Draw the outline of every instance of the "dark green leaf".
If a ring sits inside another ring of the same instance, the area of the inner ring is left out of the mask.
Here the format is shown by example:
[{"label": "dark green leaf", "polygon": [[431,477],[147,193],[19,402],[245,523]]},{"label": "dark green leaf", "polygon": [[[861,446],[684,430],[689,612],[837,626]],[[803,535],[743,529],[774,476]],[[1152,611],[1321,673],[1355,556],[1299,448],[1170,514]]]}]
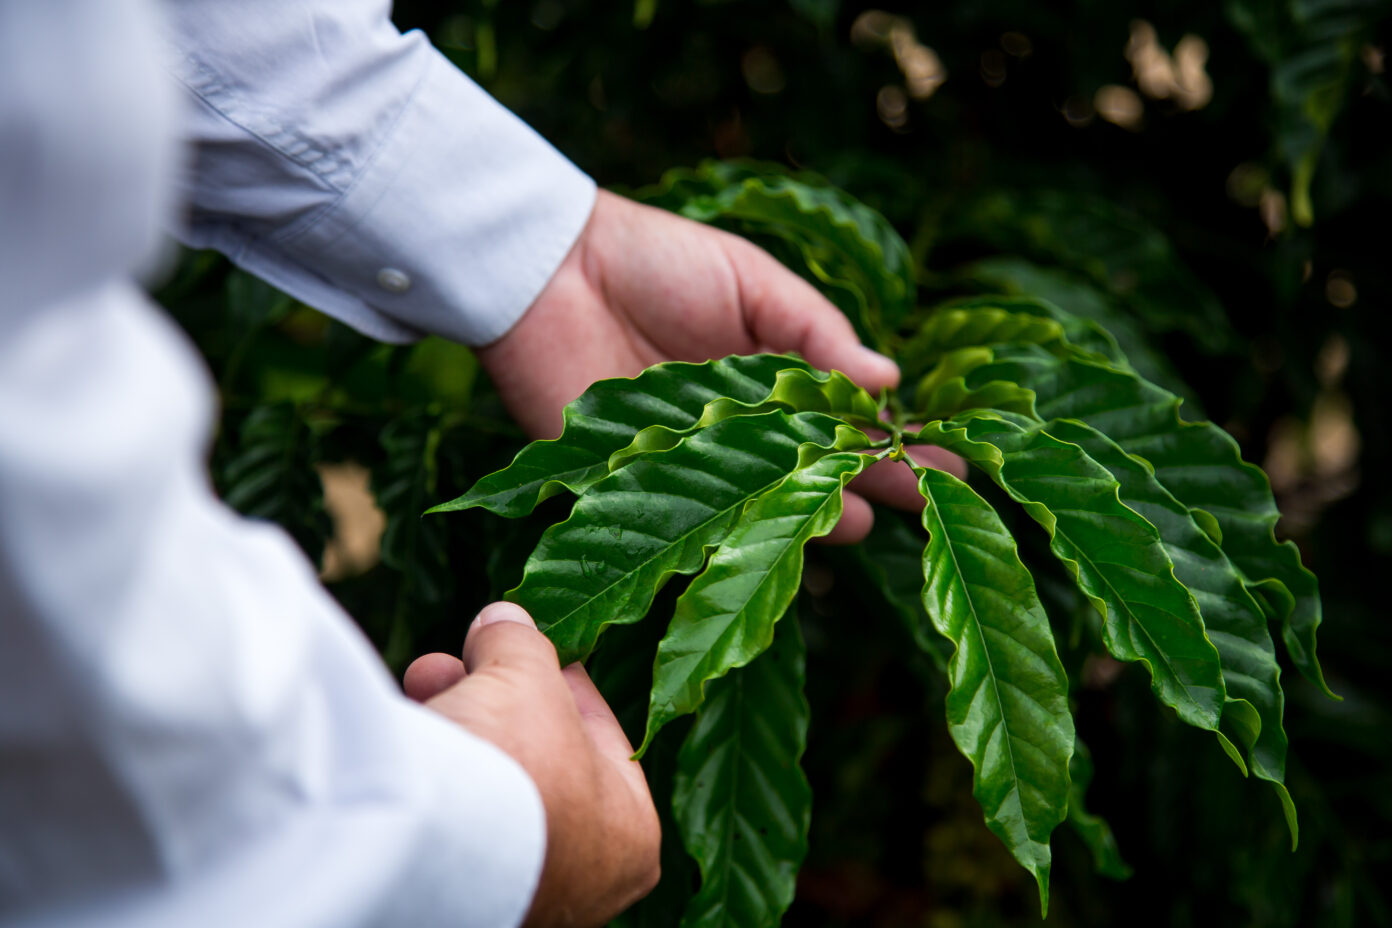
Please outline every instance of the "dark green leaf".
[{"label": "dark green leaf", "polygon": [[874,400],[839,373],[816,374],[799,359],[774,355],[729,358],[697,364],[674,362],[655,365],[633,379],[616,379],[597,382],[564,410],[565,430],[559,439],[530,443],[507,468],[481,478],[463,497],[434,507],[430,512],[446,512],[481,507],[508,517],[526,516],[541,501],[565,489],[578,494],[640,452],[669,448],[690,430],[736,414],[746,415],[779,408],[791,411],[818,411],[874,421],[878,411]]},{"label": "dark green leaf", "polygon": [[1243,579],[1214,541],[1198,527],[1190,511],[1162,486],[1146,463],[1125,453],[1115,442],[1077,420],[1054,420],[1047,427],[1053,436],[1078,445],[1119,481],[1121,500],[1156,526],[1174,565],[1176,577],[1196,599],[1207,633],[1219,651],[1227,695],[1223,718],[1224,729],[1246,748],[1251,769],[1259,777],[1273,783],[1282,804],[1294,843],[1298,834],[1294,807],[1284,783],[1287,740],[1283,727],[1284,696],[1279,683],[1280,671],[1262,610],[1244,586]]},{"label": "dark green leaf", "polygon": [[1026,193],[993,192],[956,214],[953,233],[992,245],[1002,251],[1025,255],[1046,264],[1057,265],[1083,275],[1125,305],[1152,332],[1180,330],[1192,336],[1199,345],[1212,352],[1223,351],[1237,341],[1226,313],[1213,292],[1183,264],[1167,237],[1140,217],[1100,197],[1061,191],[1034,191]]},{"label": "dark green leaf", "polygon": [[1317,581],[1302,565],[1293,542],[1276,542],[1274,530],[1280,515],[1262,470],[1242,460],[1236,442],[1224,431],[1210,422],[1189,423],[1179,417],[1180,398],[1132,374],[1065,353],[1062,357],[1024,345],[997,349],[997,362],[975,369],[968,379],[975,386],[995,378],[1026,384],[1035,391],[1040,419],[1077,418],[1109,436],[1128,452],[1146,458],[1162,486],[1186,507],[1204,511],[1200,524],[1212,538],[1216,526],[1222,551],[1244,577],[1250,590],[1282,621],[1285,646],[1297,668],[1330,697],[1314,650],[1321,612]]},{"label": "dark green leaf", "polygon": [[804,545],[811,539],[829,533],[841,516],[843,487],[873,459],[867,455],[851,452],[826,455],[798,468],[752,503],[713,555],[707,569],[698,576],[678,600],[674,616],[658,648],[647,728],[641,752],[665,723],[700,706],[707,683],[752,660],[768,646],[773,637],[773,627],[795,596],[801,581]]},{"label": "dark green leaf", "polygon": [[[636,197],[700,221],[732,226],[744,234],[772,235],[796,247],[804,270],[816,281],[831,288],[827,295],[847,312],[865,340],[881,346],[912,307],[916,297],[916,277],[907,245],[882,216],[854,198],[818,178],[807,175],[791,176],[777,166],[747,162],[705,162],[696,169],[670,171],[657,186],[637,192]],[[855,305],[847,305],[837,297],[852,296]]]},{"label": "dark green leaf", "polygon": [[924,500],[923,522],[930,539],[923,555],[924,604],[937,630],[953,644],[946,704],[950,735],[975,768],[974,792],[990,828],[1037,881],[1042,912],[1047,914],[1051,832],[1065,817],[1069,795],[1069,758],[1073,750],[1074,728],[1067,700],[1068,682],[1055,648],[1049,621],[1039,601],[1031,575],[1020,560],[1014,539],[991,506],[957,478],[938,470],[916,468]]},{"label": "dark green leaf", "polygon": [[556,645],[563,664],[582,659],[591,651],[604,625],[635,622],[645,615],[655,593],[671,575],[695,573],[705,563],[707,547],[719,544],[741,516],[746,505],[781,482],[792,471],[833,450],[864,447],[864,435],[833,418],[817,413],[774,412],[726,419],[689,436],[671,449],[646,454],[594,484],[580,497],[569,519],[548,529],[527,564],[522,583],[507,596],[527,608]]},{"label": "dark green leaf", "polygon": [[295,405],[287,403],[256,407],[242,423],[235,451],[220,469],[218,484],[225,503],[245,515],[278,523],[292,536],[313,562],[317,564],[331,530],[330,520],[324,508],[322,484],[314,468],[318,460],[318,437]]},{"label": "dark green leaf", "polygon": [[1230,0],[1224,5],[1230,20],[1246,35],[1254,50],[1270,67],[1270,93],[1275,115],[1277,148],[1291,174],[1291,213],[1299,225],[1310,225],[1315,217],[1309,193],[1317,164],[1330,129],[1349,96],[1359,51],[1373,24],[1388,14],[1386,4],[1375,0],[1290,0],[1276,4],[1267,0]]},{"label": "dark green leaf", "polygon": [[969,414],[963,418],[929,425],[914,439],[948,448],[985,471],[1051,534],[1050,546],[1103,617],[1103,639],[1110,653],[1119,660],[1143,662],[1151,674],[1154,693],[1187,723],[1216,731],[1225,697],[1218,653],[1205,633],[1194,599],[1174,577],[1173,567],[1154,526],[1119,501],[1117,480],[1075,445],[1056,439],[1037,424],[1026,425],[993,415]]},{"label": "dark green leaf", "polygon": [[805,672],[804,646],[795,613],[779,623],[771,645],[753,661],[711,684],[691,730],[681,748],[673,793],[673,807],[684,844],[700,865],[703,886],[682,913],[681,926],[709,928],[777,925],[793,897],[797,871],[806,853],[812,794],[799,762],[806,745],[809,708],[802,691]]},{"label": "dark green leaf", "polygon": [[964,278],[983,288],[1017,297],[1008,305],[1015,311],[1043,313],[1060,322],[1070,343],[1090,352],[1104,356],[1120,367],[1134,367],[1142,376],[1193,402],[1190,392],[1166,357],[1153,346],[1150,338],[1137,321],[1120,308],[1116,300],[1080,275],[1056,268],[1041,266],[1020,258],[1003,256],[977,261],[962,272]]},{"label": "dark green leaf", "polygon": [[454,586],[448,557],[447,526],[441,520],[427,520],[417,515],[437,491],[437,454],[443,433],[439,416],[418,412],[389,422],[381,431],[379,440],[384,456],[372,470],[371,486],[378,505],[386,515],[386,524],[381,541],[381,561],[399,577],[394,610],[383,657],[391,667],[399,671],[418,653],[415,636],[428,614],[427,607],[436,607],[448,600]]},{"label": "dark green leaf", "polygon": [[965,348],[984,347],[1006,342],[1049,343],[1064,340],[1064,330],[1060,323],[1041,314],[1036,305],[1030,308],[1034,311],[1022,312],[1009,304],[1021,302],[1004,298],[986,298],[967,305],[950,304],[934,310],[904,343],[897,353],[906,376],[912,377],[930,369],[945,355]]}]

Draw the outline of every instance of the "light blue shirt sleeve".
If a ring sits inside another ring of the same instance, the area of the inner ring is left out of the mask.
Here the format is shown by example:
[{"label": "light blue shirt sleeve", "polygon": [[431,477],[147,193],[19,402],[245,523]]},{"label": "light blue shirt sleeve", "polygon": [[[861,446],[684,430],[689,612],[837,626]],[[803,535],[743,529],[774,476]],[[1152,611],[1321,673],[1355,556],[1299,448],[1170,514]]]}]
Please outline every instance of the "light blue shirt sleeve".
[{"label": "light blue shirt sleeve", "polygon": [[383,341],[401,342],[428,332],[476,346],[503,336],[535,299],[578,237],[594,204],[595,184],[537,134],[493,100],[415,32],[402,35],[389,20],[390,3],[378,0],[171,0],[171,69],[195,100],[184,126],[197,154],[182,191],[190,209],[177,234],[192,246],[217,248],[238,264],[296,297]]},{"label": "light blue shirt sleeve", "polygon": [[[293,542],[278,528],[241,519],[214,498],[204,465],[215,410],[212,383],[189,341],[129,280],[157,247],[180,158],[174,137],[189,107],[163,68],[154,0],[0,0],[0,924],[8,928],[235,928],[276,924],[298,928],[433,928],[517,925],[526,914],[545,860],[545,808],[528,774],[499,748],[407,700]],[[444,117],[451,98],[473,94],[418,40],[394,36],[378,21],[379,3],[185,3],[180,27],[227,31],[240,71],[198,44],[251,133],[205,103],[196,115],[207,173],[191,181],[196,229],[239,251],[239,260],[364,326],[403,336],[426,327],[486,341],[522,310],[585,219],[589,183],[533,137],[524,144],[542,176],[432,200],[431,183],[491,182],[498,164],[468,145],[492,120],[523,133],[510,118],[479,102],[474,126]],[[515,275],[485,265],[526,251],[521,238],[553,218],[557,224]],[[414,285],[389,300],[372,289],[387,263],[412,277]],[[289,96],[263,95],[248,83],[261,67],[289,81]],[[506,214],[529,189],[545,202]]]}]

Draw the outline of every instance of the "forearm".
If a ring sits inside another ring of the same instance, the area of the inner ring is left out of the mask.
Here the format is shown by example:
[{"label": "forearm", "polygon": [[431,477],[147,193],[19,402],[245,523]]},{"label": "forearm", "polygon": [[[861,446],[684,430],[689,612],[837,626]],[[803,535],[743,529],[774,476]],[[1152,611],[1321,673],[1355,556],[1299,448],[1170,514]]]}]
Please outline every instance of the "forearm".
[{"label": "forearm", "polygon": [[594,184],[545,142],[448,63],[418,32],[402,36],[388,19],[389,5],[377,0],[256,0],[235,4],[206,0],[178,0],[169,5],[177,53],[173,71],[193,98],[185,127],[196,154],[185,192],[191,211],[179,233],[189,244],[220,249],[248,270],[378,338],[399,342],[428,331],[471,344],[488,343],[505,333],[535,299],[577,237],[593,205]]},{"label": "forearm", "polygon": [[0,701],[0,919],[7,924],[117,925],[294,923],[298,926],[516,924],[526,911],[543,860],[544,824],[540,802],[528,776],[501,751],[403,698],[370,648],[315,580],[311,566],[278,528],[243,522],[213,499],[201,464],[208,430],[209,388],[181,337],[128,287],[116,284],[55,306],[0,345]]}]

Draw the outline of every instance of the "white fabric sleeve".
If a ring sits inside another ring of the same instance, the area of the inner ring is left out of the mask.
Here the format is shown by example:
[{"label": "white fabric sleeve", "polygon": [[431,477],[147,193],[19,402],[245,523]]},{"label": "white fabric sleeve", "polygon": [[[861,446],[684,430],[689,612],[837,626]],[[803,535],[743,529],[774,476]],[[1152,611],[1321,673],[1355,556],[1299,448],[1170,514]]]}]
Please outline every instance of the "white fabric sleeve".
[{"label": "white fabric sleeve", "polygon": [[[157,9],[151,0],[0,0],[0,924],[8,928],[201,928],[516,925],[529,907],[545,851],[544,811],[531,779],[508,755],[403,698],[366,641],[318,583],[311,567],[282,531],[240,519],[214,499],[204,468],[213,404],[211,386],[190,345],[124,278],[149,252],[166,209],[175,156],[176,89],[158,65]],[[227,3],[251,17],[268,4]]]},{"label": "white fabric sleeve", "polygon": [[389,21],[389,0],[170,0],[174,73],[195,99],[185,127],[197,155],[183,192],[192,209],[178,234],[189,244],[219,249],[242,267],[379,340],[401,342],[428,332],[477,346],[503,336],[537,297],[577,238],[594,204],[595,184],[539,136],[470,81],[414,31],[402,36]]},{"label": "white fabric sleeve", "polygon": [[300,928],[503,926],[519,924],[529,906],[545,853],[543,806],[529,777],[503,752],[403,698],[363,637],[317,582],[305,558],[279,528],[242,521],[213,498],[202,465],[212,403],[207,379],[181,335],[130,286],[113,284],[71,295],[18,326],[0,312],[0,759],[0,925],[77,928],[282,925]]}]

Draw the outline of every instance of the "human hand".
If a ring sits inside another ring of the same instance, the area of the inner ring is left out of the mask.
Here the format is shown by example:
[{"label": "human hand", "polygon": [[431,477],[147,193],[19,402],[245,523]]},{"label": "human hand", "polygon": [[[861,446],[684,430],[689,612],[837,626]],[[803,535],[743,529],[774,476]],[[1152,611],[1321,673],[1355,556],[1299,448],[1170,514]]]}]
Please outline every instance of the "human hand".
[{"label": "human hand", "polygon": [[[533,437],[553,437],[562,431],[561,409],[598,379],[634,376],[653,364],[673,360],[701,361],[733,354],[794,351],[820,370],[840,370],[871,393],[897,385],[900,371],[893,361],[861,345],[849,320],[815,289],[756,246],[736,236],[600,190],[590,222],[541,294],[518,323],[502,339],[478,350],[480,361],[493,379],[511,413]],[[842,521],[825,540],[835,543],[857,542],[869,532],[874,516],[865,496],[910,510],[924,505],[911,472],[900,462],[883,462],[868,469],[845,495]],[[964,474],[961,459],[935,448],[913,452],[922,463]]]},{"label": "human hand", "polygon": [[555,650],[521,607],[500,601],[485,607],[468,631],[461,660],[445,654],[428,654],[411,663],[403,680],[407,695],[505,750],[528,772],[541,795],[547,818],[547,847],[543,870],[525,924],[529,926],[600,926],[651,891],[659,876],[660,826],[641,766],[630,758],[634,750],[581,664],[560,668]]}]

